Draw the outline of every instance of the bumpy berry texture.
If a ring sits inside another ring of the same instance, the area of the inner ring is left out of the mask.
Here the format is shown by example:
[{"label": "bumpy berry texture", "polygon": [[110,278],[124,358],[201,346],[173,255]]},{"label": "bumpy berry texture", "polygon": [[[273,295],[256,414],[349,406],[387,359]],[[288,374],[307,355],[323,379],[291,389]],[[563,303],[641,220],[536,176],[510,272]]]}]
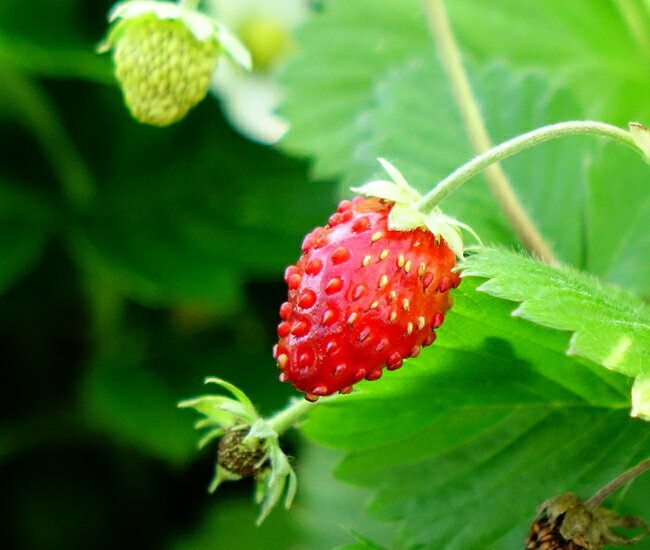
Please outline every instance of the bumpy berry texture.
[{"label": "bumpy berry texture", "polygon": [[279,342],[274,349],[274,356],[281,371],[280,379],[291,383],[311,400],[336,392],[347,393],[355,383],[364,379],[377,380],[385,367],[391,371],[401,367],[405,358],[418,356],[422,347],[432,344],[436,337],[435,331],[443,322],[445,313],[453,304],[448,292],[460,283],[459,275],[452,271],[456,258],[445,242],[423,228],[406,231],[388,230],[387,220],[393,203],[379,199],[358,197],[351,201],[342,201],[325,228],[317,228],[305,237],[302,247],[302,255],[296,265],[286,268],[285,277],[289,290],[288,299],[280,308],[281,322],[278,327]]},{"label": "bumpy berry texture", "polygon": [[180,19],[161,19],[148,14],[119,22],[114,49],[115,74],[122,88],[126,104],[134,118],[141,122],[158,126],[166,126],[183,118],[189,110],[206,96],[220,48],[215,38],[199,41]]}]

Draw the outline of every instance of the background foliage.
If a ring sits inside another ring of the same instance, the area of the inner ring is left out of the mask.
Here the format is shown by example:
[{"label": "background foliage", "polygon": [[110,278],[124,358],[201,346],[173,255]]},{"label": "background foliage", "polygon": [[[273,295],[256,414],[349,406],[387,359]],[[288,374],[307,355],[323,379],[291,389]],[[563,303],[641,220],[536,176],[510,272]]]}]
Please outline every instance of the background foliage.
[{"label": "background foliage", "polygon": [[[518,548],[538,502],[566,489],[587,494],[650,453],[647,424],[629,418],[629,378],[602,368],[600,355],[566,355],[571,335],[509,315],[516,305],[474,290],[484,279],[467,277],[435,345],[397,372],[315,412],[300,434],[287,439],[301,480],[298,501],[290,513],[278,511],[258,530],[247,483],[225,486],[215,498],[204,494],[214,462],[211,450],[196,454],[191,414],[173,408],[177,401],[200,392],[202,377],[215,374],[242,387],[266,414],[281,407],[292,391],[278,382],[271,356],[284,266],[295,260],[302,234],[325,221],[345,187],[377,175],[377,156],[389,158],[421,192],[472,155],[417,0],[326,0],[313,18],[296,31],[296,54],[280,77],[287,94],[282,110],[293,126],[279,149],[248,142],[227,125],[214,98],[208,98],[179,125],[164,130],[141,127],[128,117],[111,76],[110,60],[91,53],[104,31],[109,1],[49,0],[34,6],[14,0],[0,2],[0,256],[0,334],[5,389],[0,424],[0,546],[17,549],[115,547],[127,539],[143,548],[330,548],[359,540],[357,547],[462,549]],[[631,119],[649,123],[650,12],[643,1],[549,0],[542,2],[454,0],[448,6],[491,137],[496,142],[549,122],[592,117],[623,126]],[[544,145],[504,163],[518,195],[562,261],[647,299],[650,294],[650,189],[647,166],[627,151],[584,137]],[[488,243],[516,247],[516,238],[483,183],[476,180],[445,202],[445,210],[471,224]],[[650,517],[650,480],[643,479],[611,501],[620,510]],[[595,323],[618,318],[603,289],[603,301],[590,308]],[[513,259],[509,277],[529,280],[526,261]],[[542,325],[556,326],[553,310],[540,321]],[[560,302],[558,313],[571,315],[572,307]]]}]

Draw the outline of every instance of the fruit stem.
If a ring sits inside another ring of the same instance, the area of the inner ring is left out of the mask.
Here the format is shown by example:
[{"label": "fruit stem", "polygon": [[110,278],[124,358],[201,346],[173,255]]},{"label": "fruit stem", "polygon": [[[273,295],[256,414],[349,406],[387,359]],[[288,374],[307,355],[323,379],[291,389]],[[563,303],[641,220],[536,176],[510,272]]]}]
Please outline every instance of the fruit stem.
[{"label": "fruit stem", "polygon": [[421,211],[429,211],[464,183],[478,174],[487,167],[524,150],[550,140],[566,136],[577,135],[592,135],[607,138],[621,143],[631,148],[641,155],[645,156],[643,152],[635,143],[630,133],[617,127],[605,123],[590,121],[567,121],[542,127],[518,136],[495,147],[479,155],[455,171],[444,179],[415,205]]},{"label": "fruit stem", "polygon": [[268,424],[279,436],[293,426],[299,421],[311,410],[319,403],[323,401],[322,397],[318,402],[311,402],[304,399],[293,399],[286,408],[276,414],[267,420]]},{"label": "fruit stem", "polygon": [[607,497],[624,485],[650,469],[650,457],[620,475],[603,487],[584,503],[586,506],[593,510],[598,508]]},{"label": "fruit stem", "polygon": [[[467,74],[462,63],[461,54],[442,0],[422,0],[428,25],[436,43],[440,59],[455,98],[461,117],[475,154],[480,154],[493,148],[476,99],[472,91]],[[551,265],[557,265],[558,262],[549,246],[541,235],[517,198],[505,173],[499,165],[491,163],[485,172],[485,178],[500,207],[513,227],[524,247],[543,261]]]}]

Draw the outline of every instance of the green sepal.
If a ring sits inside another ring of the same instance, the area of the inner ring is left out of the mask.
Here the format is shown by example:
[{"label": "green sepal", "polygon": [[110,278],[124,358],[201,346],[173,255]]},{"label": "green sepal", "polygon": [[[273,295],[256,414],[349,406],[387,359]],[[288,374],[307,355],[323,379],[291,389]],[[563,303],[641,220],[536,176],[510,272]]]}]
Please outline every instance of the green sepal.
[{"label": "green sepal", "polygon": [[388,229],[399,231],[407,231],[418,228],[426,228],[439,237],[443,238],[458,258],[463,258],[464,246],[460,228],[470,232],[480,243],[481,241],[477,234],[467,225],[444,214],[439,207],[434,207],[430,212],[423,212],[417,207],[423,196],[409,185],[404,177],[398,169],[385,159],[379,158],[379,162],[389,175],[393,181],[381,180],[375,180],[367,183],[360,187],[350,189],[359,194],[385,199],[395,203],[388,216]]},{"label": "green sepal", "polygon": [[133,0],[117,3],[111,9],[108,16],[108,21],[113,24],[105,40],[98,46],[97,51],[102,53],[110,50],[118,39],[125,25],[137,18],[151,16],[161,20],[177,20],[186,27],[199,42],[206,42],[212,40],[216,41],[223,52],[237,65],[247,70],[252,69],[252,59],[250,53],[238,38],[225,27],[222,23],[211,17],[194,10],[186,8],[176,3],[144,0]]},{"label": "green sepal", "polygon": [[629,131],[633,139],[635,144],[639,149],[647,162],[650,162],[650,130],[642,124],[635,122],[630,122],[628,126],[629,127]]},{"label": "green sepal", "polygon": [[[192,408],[205,417],[195,424],[196,429],[209,429],[199,441],[199,448],[222,436],[230,429],[248,429],[248,432],[241,442],[242,445],[262,445],[264,452],[259,461],[258,471],[255,475],[255,500],[261,507],[256,523],[261,524],[284,495],[284,506],[289,509],[295,495],[297,486],[297,477],[279,443],[279,435],[269,422],[260,416],[253,404],[243,391],[222,379],[211,377],[204,382],[216,384],[231,393],[233,397],[221,395],[206,395],[182,401],[177,405],[182,408]],[[243,478],[218,464],[217,460],[214,476],[207,490],[212,494],[224,481],[236,481]],[[269,467],[264,466],[268,461]]]}]

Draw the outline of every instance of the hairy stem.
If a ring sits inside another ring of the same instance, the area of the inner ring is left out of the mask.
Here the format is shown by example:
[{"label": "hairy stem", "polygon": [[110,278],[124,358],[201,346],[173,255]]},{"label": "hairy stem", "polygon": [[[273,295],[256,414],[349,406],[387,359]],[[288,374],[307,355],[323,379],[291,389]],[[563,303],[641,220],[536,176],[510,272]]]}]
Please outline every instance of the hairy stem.
[{"label": "hairy stem", "polygon": [[628,146],[644,157],[644,153],[636,145],[630,133],[617,127],[605,123],[590,121],[568,121],[549,125],[518,136],[495,147],[474,158],[445,178],[415,206],[422,211],[430,210],[461,185],[495,163],[518,153],[526,149],[550,140],[572,135],[592,135],[610,139]]},{"label": "hairy stem", "polygon": [[293,399],[287,407],[273,416],[268,420],[268,424],[280,435],[289,429],[302,419],[306,414],[316,406],[323,401],[322,397],[318,402],[311,402],[304,399]]},{"label": "hairy stem", "polygon": [[650,469],[650,457],[617,477],[603,487],[584,503],[586,506],[592,509],[598,508],[607,497],[620,488],[637,477]]},{"label": "hairy stem", "polygon": [[[442,0],[423,0],[424,7],[429,27],[437,45],[443,67],[449,81],[467,133],[475,153],[480,154],[490,149],[492,145],[462,62],[459,48],[456,41]],[[504,171],[498,164],[490,164],[485,171],[485,178],[500,207],[511,224],[524,247],[543,261],[554,266],[558,263],[549,246],[541,235],[517,198]]]}]

